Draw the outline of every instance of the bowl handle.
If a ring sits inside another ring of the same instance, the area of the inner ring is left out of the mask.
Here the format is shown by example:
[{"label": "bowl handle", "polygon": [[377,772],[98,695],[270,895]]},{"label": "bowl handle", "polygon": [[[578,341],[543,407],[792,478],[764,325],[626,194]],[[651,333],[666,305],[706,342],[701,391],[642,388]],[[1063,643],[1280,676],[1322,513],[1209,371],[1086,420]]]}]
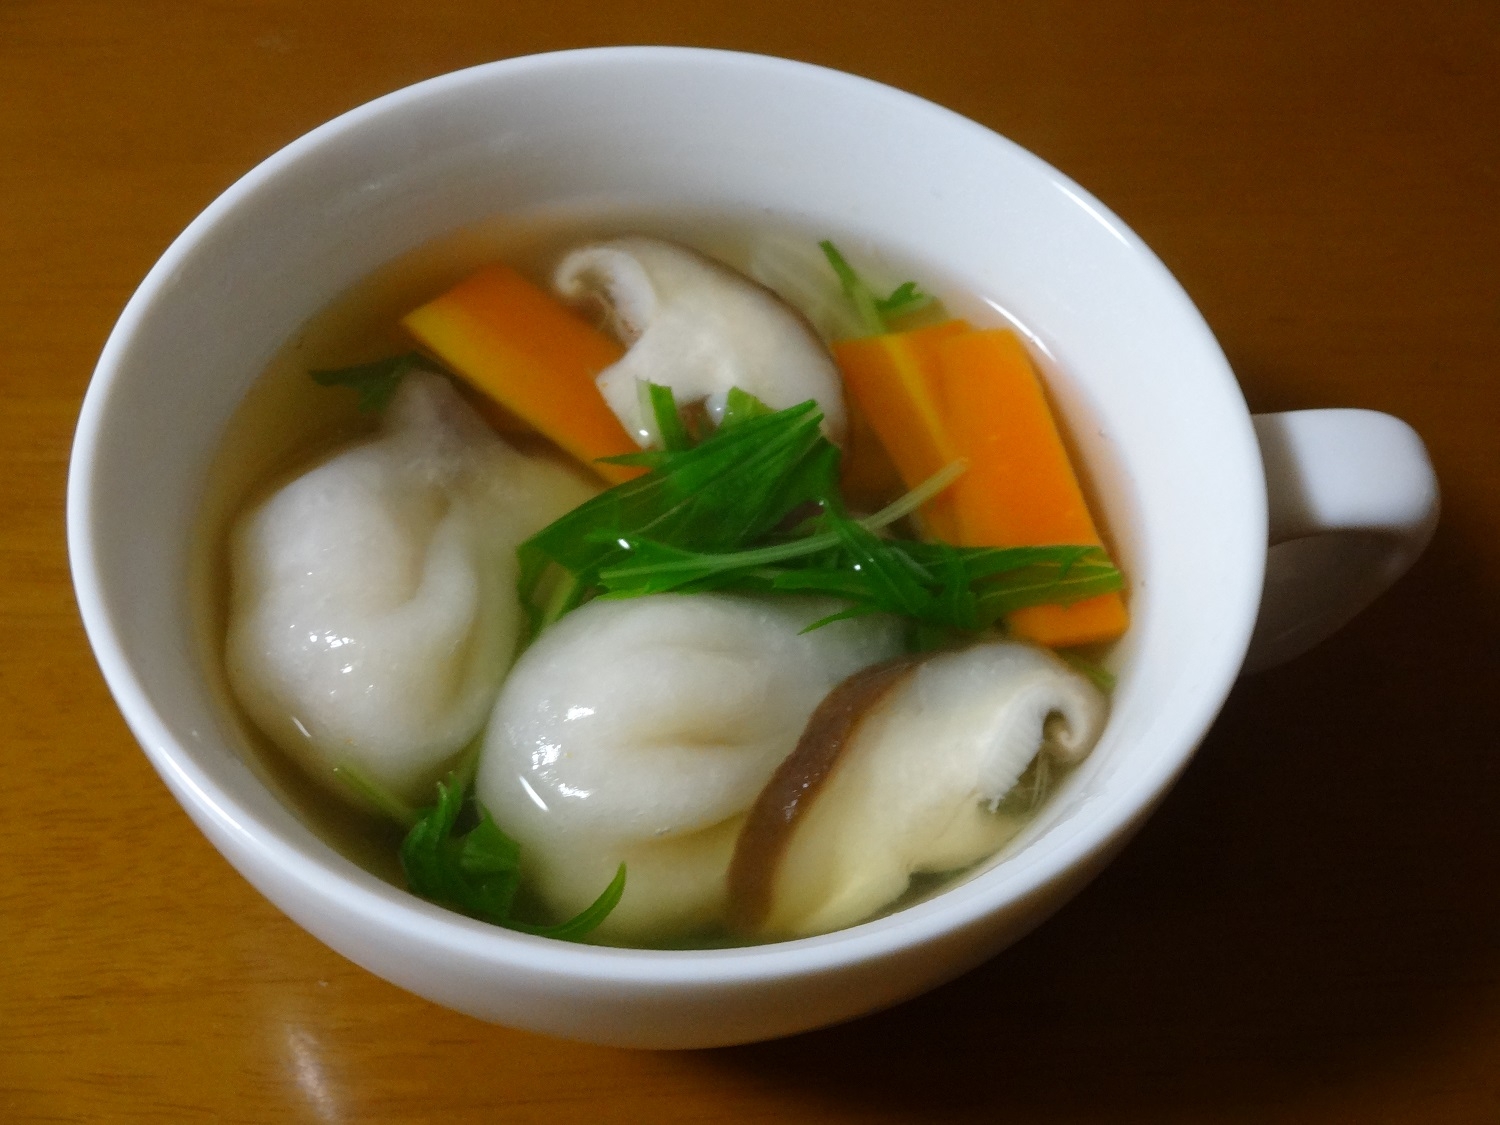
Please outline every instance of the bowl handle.
[{"label": "bowl handle", "polygon": [[1269,544],[1262,602],[1243,671],[1252,673],[1294,658],[1338,630],[1410,568],[1430,540],[1438,518],[1440,490],[1422,439],[1405,422],[1384,413],[1357,409],[1319,409],[1253,416],[1265,470],[1268,500]]}]

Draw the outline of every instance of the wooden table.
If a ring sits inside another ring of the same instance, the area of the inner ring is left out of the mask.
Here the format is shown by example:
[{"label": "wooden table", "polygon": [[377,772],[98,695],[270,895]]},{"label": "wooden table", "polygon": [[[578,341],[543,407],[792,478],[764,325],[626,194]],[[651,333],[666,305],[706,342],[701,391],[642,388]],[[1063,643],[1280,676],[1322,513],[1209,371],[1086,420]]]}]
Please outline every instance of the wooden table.
[{"label": "wooden table", "polygon": [[[6,1121],[515,1121],[1500,1122],[1500,534],[1500,11],[1492,4],[1270,1],[1252,5],[872,0],[854,4],[557,1],[535,7],[448,0],[243,0],[239,4],[0,1],[0,503],[0,678],[5,733],[0,818],[0,1115]],[[208,847],[157,780],[115,712],[84,641],[69,588],[62,529],[65,464],[73,422],[96,354],[129,292],[178,230],[245,169],[317,123],[392,88],[484,60],[570,46],[633,42],[707,44],[781,54],[852,70],[926,95],[1013,137],[1099,194],[1154,246],[1201,305],[1257,410],[1353,404],[1400,414],[1426,437],[1445,490],[1444,519],[1429,553],[1400,585],[1336,639],[1296,663],[1241,684],[1182,784],[1126,854],[1051,924],[977,972],[895,1011],[785,1042],[696,1053],[642,1053],[573,1045],[472,1021],[407,995],[338,958],[271,908]]]}]

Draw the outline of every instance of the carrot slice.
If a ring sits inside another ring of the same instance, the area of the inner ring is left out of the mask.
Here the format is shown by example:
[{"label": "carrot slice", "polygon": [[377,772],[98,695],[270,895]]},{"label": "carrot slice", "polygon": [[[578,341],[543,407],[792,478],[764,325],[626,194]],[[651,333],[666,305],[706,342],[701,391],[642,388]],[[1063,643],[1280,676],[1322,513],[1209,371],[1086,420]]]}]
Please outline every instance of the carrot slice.
[{"label": "carrot slice", "polygon": [[1114,640],[1124,633],[1129,624],[1129,614],[1119,593],[1107,593],[1065,605],[1053,604],[1031,606],[1014,611],[1006,618],[1013,634],[1053,648],[1065,648]]},{"label": "carrot slice", "polygon": [[846,501],[852,508],[862,511],[876,511],[899,497],[905,490],[903,480],[882,443],[856,400],[850,396],[847,402],[848,425],[841,462],[841,490]]},{"label": "carrot slice", "polygon": [[[934,400],[954,450],[968,461],[968,471],[949,489],[960,545],[1026,546],[1056,544],[1103,545],[1025,345],[1012,332],[998,328],[948,336],[936,345]],[[1029,607],[1008,616],[1013,633],[1052,647],[1066,647],[1113,639],[1128,626],[1128,613],[1118,592],[1070,604]]]},{"label": "carrot slice", "polygon": [[[906,487],[913,488],[956,459],[933,392],[939,344],[972,331],[963,320],[952,320],[910,331],[839,341],[832,348],[844,377],[845,387],[889,455]],[[951,541],[956,530],[950,489],[923,507],[924,524],[936,537]]]},{"label": "carrot slice", "polygon": [[597,389],[593,379],[623,354],[621,346],[508,266],[496,265],[482,269],[402,319],[403,326],[464,380],[610,481],[616,483],[639,475],[641,469],[597,463],[598,458],[638,451],[637,447]]}]

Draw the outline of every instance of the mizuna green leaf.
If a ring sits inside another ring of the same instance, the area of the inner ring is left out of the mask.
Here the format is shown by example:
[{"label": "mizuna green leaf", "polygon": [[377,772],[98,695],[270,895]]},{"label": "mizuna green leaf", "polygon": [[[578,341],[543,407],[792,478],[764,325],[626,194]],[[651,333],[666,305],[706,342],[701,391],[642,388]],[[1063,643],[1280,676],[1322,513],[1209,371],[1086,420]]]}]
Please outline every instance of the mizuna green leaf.
[{"label": "mizuna green leaf", "polygon": [[[400,859],[412,892],[430,901],[487,922],[530,934],[573,941],[596,929],[623,896],[626,875],[624,864],[595,902],[571,919],[551,926],[524,922],[514,915],[513,906],[520,882],[520,845],[504,832],[472,794],[471,767],[457,771],[437,786],[437,803],[421,811],[400,847]],[[469,826],[460,832],[459,826],[467,821]]]},{"label": "mizuna green leaf", "polygon": [[848,262],[832,241],[823,240],[819,244],[863,328],[866,335],[881,335],[892,330],[891,322],[893,318],[912,313],[933,304],[933,298],[919,289],[915,281],[906,281],[884,298],[878,296]]},{"label": "mizuna green leaf", "polygon": [[771,534],[791,511],[837,496],[837,450],[820,433],[821,416],[812,401],[780,411],[761,413],[742,403],[731,425],[722,425],[698,445],[676,451],[658,450],[611,460],[647,466],[649,473],[608,490],[560,518],[519,547],[520,591],[535,632],[599,591],[598,572],[628,558],[633,542],[644,539],[692,550],[733,551]]},{"label": "mizuna green leaf", "polygon": [[[964,466],[955,464],[873,516],[858,521],[845,514],[838,490],[839,451],[822,436],[813,402],[773,413],[748,395],[731,395],[723,424],[702,442],[684,449],[650,451],[634,462],[649,466],[649,474],[609,490],[549,526],[521,546],[521,594],[537,631],[594,595],[621,598],[669,592],[823,593],[849,601],[848,613],[884,612],[932,629],[979,632],[1016,608],[1043,603],[1066,603],[1121,588],[1121,576],[1100,548],[1087,546],[969,548],[885,537],[882,533],[954,480]],[[649,401],[658,414],[676,413],[669,389],[652,387]]]},{"label": "mizuna green leaf", "polygon": [[315,382],[323,386],[344,386],[355,390],[358,395],[358,409],[362,412],[378,412],[388,405],[403,377],[412,370],[429,362],[420,353],[412,352],[362,364],[342,368],[310,371],[310,375]]}]

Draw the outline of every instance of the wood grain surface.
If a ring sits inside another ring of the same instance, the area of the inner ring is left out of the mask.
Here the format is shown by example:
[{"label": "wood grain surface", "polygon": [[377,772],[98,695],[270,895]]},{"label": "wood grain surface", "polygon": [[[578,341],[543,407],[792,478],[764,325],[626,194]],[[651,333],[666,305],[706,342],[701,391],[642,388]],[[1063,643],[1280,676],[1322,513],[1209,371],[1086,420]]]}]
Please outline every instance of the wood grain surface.
[{"label": "wood grain surface", "polygon": [[[448,1122],[1500,1122],[1500,758],[1500,7],[1490,3],[1269,0],[1261,3],[872,0],[857,4],[560,1],[526,6],[447,0],[197,0],[177,3],[0,0],[0,700],[0,1118],[5,1121]],[[111,704],[82,634],[70,591],[63,537],[64,469],[75,416],[98,350],[133,287],[176,233],[226,185],[278,147],[338,112],[410,82],[486,60],[569,46],[636,42],[715,45],[791,56],[854,71],[925,95],[997,129],[1071,174],[1130,222],[1174,270],[1218,334],[1254,409],[1363,405],[1407,418],[1427,440],[1445,491],[1443,521],[1427,557],[1345,632],[1300,661],[1240,684],[1187,776],[1123,858],[1051,923],[985,967],[924,998],[852,1024],[766,1045],[692,1053],[629,1052],[563,1043],[473,1021],[414,998],[344,962],[272,909],[211,850],[158,782]]]}]

